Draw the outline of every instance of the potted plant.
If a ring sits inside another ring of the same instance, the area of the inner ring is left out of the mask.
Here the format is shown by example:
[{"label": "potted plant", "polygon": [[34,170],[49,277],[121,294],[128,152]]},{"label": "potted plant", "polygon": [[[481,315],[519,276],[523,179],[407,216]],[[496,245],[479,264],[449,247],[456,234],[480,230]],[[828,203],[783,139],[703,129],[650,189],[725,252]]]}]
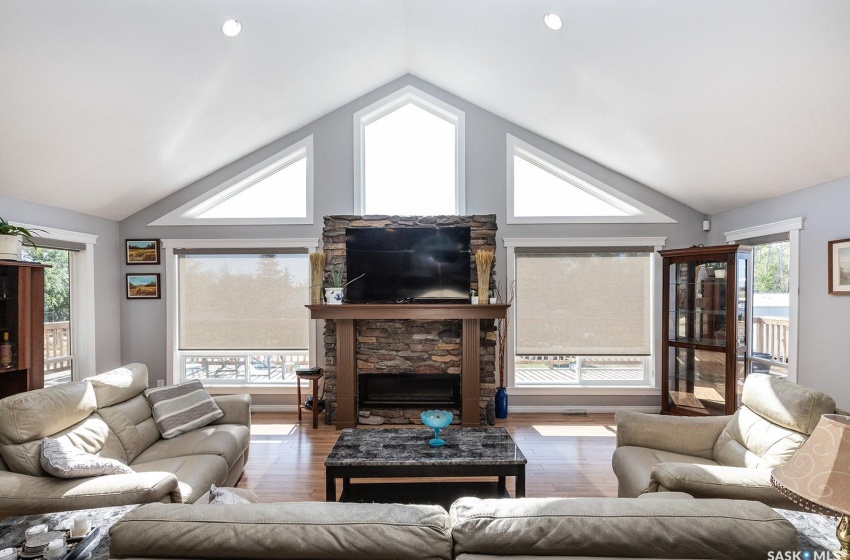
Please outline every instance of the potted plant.
[{"label": "potted plant", "polygon": [[325,293],[325,299],[328,304],[342,304],[344,288],[351,283],[363,277],[364,274],[346,282],[343,282],[344,266],[340,264],[331,266],[326,282]]},{"label": "potted plant", "polygon": [[26,228],[9,224],[5,219],[0,218],[0,260],[22,260],[22,243],[26,243],[33,246],[32,237],[37,234],[35,230],[30,230]]}]

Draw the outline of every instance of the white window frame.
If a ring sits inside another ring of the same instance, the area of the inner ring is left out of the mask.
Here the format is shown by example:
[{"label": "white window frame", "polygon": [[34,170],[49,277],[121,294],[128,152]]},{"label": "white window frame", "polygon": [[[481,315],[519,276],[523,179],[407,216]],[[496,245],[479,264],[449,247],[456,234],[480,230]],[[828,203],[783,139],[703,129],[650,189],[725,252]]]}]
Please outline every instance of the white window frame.
[{"label": "white window frame", "polygon": [[[507,223],[512,224],[584,223],[678,223],[677,221],[646,205],[591,176],[512,135],[507,133],[506,151],[507,187]],[[626,216],[516,216],[514,200],[515,192],[514,178],[515,174],[514,158],[517,151],[539,161],[534,163],[570,184],[595,196],[630,215]],[[578,183],[585,182],[596,190],[591,192]]]},{"label": "white window frame", "polygon": [[69,259],[71,294],[71,339],[72,381],[78,381],[96,374],[96,335],[95,326],[94,247],[97,241],[98,235],[72,231],[32,224],[14,223],[12,224],[32,230],[38,230],[38,239],[52,240],[84,244],[86,249],[78,251],[69,251]]},{"label": "white window frame", "polygon": [[[180,360],[183,355],[199,354],[198,351],[179,351],[178,258],[175,249],[302,249],[313,251],[318,250],[319,240],[314,238],[295,238],[291,239],[165,239],[161,241],[165,254],[164,258],[166,282],[165,294],[167,313],[166,335],[167,339],[167,361],[166,384],[171,385],[182,381]],[[265,394],[295,394],[297,388],[293,385],[232,382],[218,382],[205,385],[211,393],[218,392]],[[310,319],[308,349],[310,366],[315,366],[317,362],[318,321]],[[272,354],[267,350],[228,352],[211,351],[210,355],[239,354]]]},{"label": "white window frame", "polygon": [[[148,224],[150,226],[199,225],[269,225],[292,224],[314,224],[314,165],[313,134],[242,172],[209,191]],[[248,182],[247,189],[257,183],[253,180],[256,175],[273,173],[297,160],[301,151],[306,151],[307,174],[306,179],[306,215],[302,217],[234,218],[204,218],[198,216],[227,199],[245,190],[237,188],[240,183]],[[228,192],[232,187],[236,187],[233,192]]]},{"label": "white window frame", "polygon": [[367,125],[410,103],[455,125],[455,160],[455,215],[462,215],[466,214],[465,175],[465,113],[443,101],[412,86],[407,86],[354,113],[354,163],[355,167],[354,204],[355,213],[365,215],[366,196],[365,189],[365,130]]},{"label": "white window frame", "polygon": [[662,260],[658,252],[666,243],[666,237],[588,237],[584,238],[506,238],[502,240],[507,252],[507,277],[508,283],[516,281],[516,248],[544,248],[563,249],[580,247],[603,250],[612,247],[651,247],[655,250],[650,257],[650,355],[647,359],[647,383],[640,385],[598,385],[526,386],[516,387],[514,362],[516,333],[516,319],[514,306],[509,307],[510,331],[507,342],[505,370],[508,394],[541,396],[550,395],[661,395],[660,376],[655,373],[661,370],[661,355],[657,330],[660,314],[660,284]]},{"label": "white window frame", "polygon": [[[797,382],[797,377],[799,338],[799,312],[800,248],[800,232],[804,227],[804,218],[799,217],[731,231],[725,233],[726,243],[733,244],[743,242],[749,239],[778,234],[787,233],[789,237],[790,249],[789,274],[789,318],[787,379],[792,382]],[[748,316],[751,316],[752,298],[748,298]],[[748,346],[747,353],[752,350]]]}]

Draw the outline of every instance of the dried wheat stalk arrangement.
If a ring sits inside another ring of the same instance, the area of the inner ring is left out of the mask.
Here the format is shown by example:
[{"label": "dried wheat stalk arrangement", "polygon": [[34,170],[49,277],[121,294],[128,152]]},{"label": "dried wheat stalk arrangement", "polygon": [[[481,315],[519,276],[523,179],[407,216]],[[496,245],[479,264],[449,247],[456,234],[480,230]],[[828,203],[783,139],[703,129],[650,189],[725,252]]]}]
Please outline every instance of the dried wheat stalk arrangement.
[{"label": "dried wheat stalk arrangement", "polygon": [[479,250],[475,255],[475,259],[478,278],[478,289],[479,297],[478,301],[480,305],[489,305],[489,282],[492,263],[494,259],[494,251],[490,250]]},{"label": "dried wheat stalk arrangement", "polygon": [[311,300],[311,305],[317,305],[322,303],[322,294],[323,278],[326,258],[324,252],[314,252],[309,254],[310,267],[311,273],[311,282],[310,286]]}]

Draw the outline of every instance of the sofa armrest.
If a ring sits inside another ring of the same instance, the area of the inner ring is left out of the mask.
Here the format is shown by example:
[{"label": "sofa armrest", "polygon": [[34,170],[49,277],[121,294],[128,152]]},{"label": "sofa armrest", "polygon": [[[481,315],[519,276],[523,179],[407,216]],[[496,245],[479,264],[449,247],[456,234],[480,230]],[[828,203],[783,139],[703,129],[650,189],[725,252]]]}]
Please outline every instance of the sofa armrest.
[{"label": "sofa armrest", "polygon": [[230,395],[219,395],[213,396],[214,401],[224,413],[225,415],[210,424],[237,424],[244,425],[250,428],[251,422],[251,412],[250,408],[252,400],[250,394],[234,394]]},{"label": "sofa armrest", "polygon": [[772,468],[754,468],[691,464],[687,463],[659,463],[652,468],[650,475],[651,485],[658,484],[660,489],[678,492],[685,492],[699,498],[717,498],[758,501],[771,505],[789,506],[791,502],[775,489],[770,482]]},{"label": "sofa armrest", "polygon": [[107,475],[87,478],[65,479],[50,477],[39,477],[7,472],[0,472],[0,518],[7,516],[72,510],[156,502],[160,501],[181,503],[182,499],[175,474],[163,472],[155,472]]},{"label": "sofa armrest", "polygon": [[721,433],[730,420],[731,416],[693,417],[667,416],[626,411],[618,411],[615,416],[617,432],[617,447],[628,446],[648,448],[695,456],[712,460],[712,450]]}]

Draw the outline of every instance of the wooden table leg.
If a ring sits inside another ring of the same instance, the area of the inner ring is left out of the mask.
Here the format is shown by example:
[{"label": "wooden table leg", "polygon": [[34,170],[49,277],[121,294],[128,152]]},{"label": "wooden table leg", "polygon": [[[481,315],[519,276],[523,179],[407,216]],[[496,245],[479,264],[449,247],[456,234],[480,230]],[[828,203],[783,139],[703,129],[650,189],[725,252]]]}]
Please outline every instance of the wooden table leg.
[{"label": "wooden table leg", "polygon": [[302,413],[301,390],[301,378],[296,376],[297,394],[297,401],[298,419],[300,423],[302,417]]},{"label": "wooden table leg", "polygon": [[318,429],[318,379],[311,380],[312,390],[312,413],[313,429]]},{"label": "wooden table leg", "polygon": [[516,478],[516,498],[521,498],[525,497],[525,465],[521,465],[517,473]]},{"label": "wooden table leg", "polygon": [[498,497],[504,497],[507,495],[506,482],[506,476],[499,476],[497,485],[498,491]]},{"label": "wooden table leg", "polygon": [[336,502],[336,489],[335,478],[326,471],[326,502]]}]

